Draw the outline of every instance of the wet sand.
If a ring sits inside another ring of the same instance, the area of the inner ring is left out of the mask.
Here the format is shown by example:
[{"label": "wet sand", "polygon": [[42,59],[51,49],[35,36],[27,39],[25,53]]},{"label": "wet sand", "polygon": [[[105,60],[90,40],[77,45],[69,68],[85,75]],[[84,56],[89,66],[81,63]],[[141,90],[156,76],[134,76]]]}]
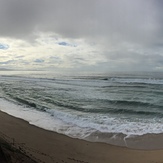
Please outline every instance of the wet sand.
[{"label": "wet sand", "polygon": [[[160,135],[146,135],[141,137],[135,138],[129,138],[127,141],[127,146],[131,147],[130,148],[111,145],[103,143],[88,142],[83,140],[75,139],[68,137],[64,135],[42,129],[32,125],[25,121],[11,116],[7,114],[0,111],[0,137],[4,139],[26,153],[29,156],[33,158],[38,162],[53,163],[163,163],[163,150],[160,149],[163,148],[163,135],[159,134]],[[135,148],[145,149],[147,150],[130,149]],[[126,144],[121,144],[125,146]]]}]

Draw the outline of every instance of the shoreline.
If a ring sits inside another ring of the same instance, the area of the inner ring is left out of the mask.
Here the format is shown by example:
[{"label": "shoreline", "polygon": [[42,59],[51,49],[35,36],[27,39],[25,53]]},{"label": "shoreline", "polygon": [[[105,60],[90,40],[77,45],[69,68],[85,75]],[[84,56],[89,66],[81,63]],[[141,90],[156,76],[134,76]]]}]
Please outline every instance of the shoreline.
[{"label": "shoreline", "polygon": [[[141,137],[135,138],[127,138],[127,144],[131,146],[124,147],[116,145],[112,145],[104,143],[92,142],[87,141],[69,137],[65,135],[59,134],[52,131],[45,130],[30,124],[26,121],[12,116],[0,111],[0,137],[10,142],[14,141],[15,145],[24,149],[28,155],[35,159],[39,162],[52,163],[58,163],[62,162],[69,163],[75,163],[79,162],[84,163],[109,163],[107,162],[118,163],[122,162],[129,163],[146,163],[152,162],[154,163],[163,161],[163,134],[151,134],[145,135]],[[142,144],[141,150],[136,149],[139,144]],[[142,150],[143,145],[148,149]],[[120,140],[121,140],[125,137],[122,136]],[[133,145],[135,149],[131,149]],[[157,147],[157,150],[152,150]],[[117,141],[117,139],[114,140]]]},{"label": "shoreline", "polygon": [[[120,146],[118,147],[123,147],[131,149],[144,150],[159,150],[163,149],[163,133],[154,134],[154,133],[147,134],[141,135],[130,135],[130,136],[120,133],[104,133],[100,134],[97,132],[98,133],[93,133],[89,139],[89,137],[83,140],[85,140],[91,142],[99,143],[103,143],[111,145]],[[93,141],[92,138],[92,136],[94,140],[98,137],[98,140],[96,141]]]}]

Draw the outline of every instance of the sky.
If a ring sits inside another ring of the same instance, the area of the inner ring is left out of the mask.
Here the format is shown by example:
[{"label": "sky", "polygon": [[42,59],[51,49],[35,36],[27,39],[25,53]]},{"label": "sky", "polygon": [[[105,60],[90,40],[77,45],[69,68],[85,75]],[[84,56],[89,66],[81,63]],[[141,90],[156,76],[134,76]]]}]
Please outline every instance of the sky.
[{"label": "sky", "polygon": [[163,5],[163,1],[159,0],[75,0],[0,0],[0,68],[14,69],[19,70],[45,70],[79,72],[100,72],[123,71],[163,71],[163,16],[162,12]]}]

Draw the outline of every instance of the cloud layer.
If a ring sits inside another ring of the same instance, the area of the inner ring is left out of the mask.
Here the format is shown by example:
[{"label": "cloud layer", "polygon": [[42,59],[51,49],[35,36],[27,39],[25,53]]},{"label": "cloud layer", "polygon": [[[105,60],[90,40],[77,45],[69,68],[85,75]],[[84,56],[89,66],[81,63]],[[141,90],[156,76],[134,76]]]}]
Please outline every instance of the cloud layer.
[{"label": "cloud layer", "polygon": [[91,69],[95,68],[100,71],[129,70],[162,70],[162,64],[163,22],[162,10],[163,2],[159,0],[120,0],[95,0],[81,1],[71,0],[67,1],[63,0],[30,0],[26,1],[16,0],[0,0],[0,20],[1,24],[0,29],[0,50],[3,49],[4,45],[8,45],[11,47],[5,53],[0,51],[0,66],[4,66],[7,65],[13,67],[17,63],[25,68],[39,67],[52,68],[50,67],[63,68],[79,68],[82,72],[82,68],[87,67]]}]

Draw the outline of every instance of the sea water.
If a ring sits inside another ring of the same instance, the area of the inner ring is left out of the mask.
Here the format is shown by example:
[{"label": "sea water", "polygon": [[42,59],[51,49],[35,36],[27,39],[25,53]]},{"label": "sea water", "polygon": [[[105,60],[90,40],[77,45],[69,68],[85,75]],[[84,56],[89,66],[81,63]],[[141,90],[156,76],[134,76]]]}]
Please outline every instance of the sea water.
[{"label": "sea water", "polygon": [[12,115],[23,119],[34,125],[38,126],[42,128],[64,134],[76,138],[85,139],[94,133],[106,134],[109,133],[130,135],[141,135],[149,133],[163,133],[163,73],[154,72],[152,73],[119,73],[78,75],[74,76],[70,75],[57,75],[51,72],[14,72],[2,71],[0,77],[0,110]]}]

